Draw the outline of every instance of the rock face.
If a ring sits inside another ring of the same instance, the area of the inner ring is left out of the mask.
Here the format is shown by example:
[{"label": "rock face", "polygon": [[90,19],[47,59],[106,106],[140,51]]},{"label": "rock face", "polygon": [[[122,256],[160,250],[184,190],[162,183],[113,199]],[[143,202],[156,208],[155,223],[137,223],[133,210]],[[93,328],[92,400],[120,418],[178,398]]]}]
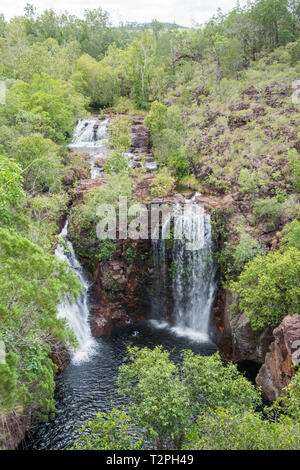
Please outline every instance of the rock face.
[{"label": "rock face", "polygon": [[136,117],[133,122],[131,134],[131,145],[128,151],[137,154],[145,154],[143,155],[151,154],[150,143],[150,135],[149,130],[144,124],[144,117]]},{"label": "rock face", "polygon": [[31,411],[29,410],[21,414],[16,411],[12,411],[7,415],[2,416],[0,420],[0,449],[11,450],[15,450],[24,438],[27,431],[29,431],[31,422]]},{"label": "rock face", "polygon": [[271,401],[275,400],[281,393],[284,387],[288,385],[295,372],[291,365],[300,363],[300,315],[286,316],[281,324],[273,331],[274,338],[269,351],[266,355],[265,362],[261,368],[256,379],[257,385],[261,386],[264,396]]},{"label": "rock face", "polygon": [[91,321],[91,326],[92,332],[95,337],[111,334],[115,328],[128,325],[131,318],[135,320],[146,318],[149,311],[149,298],[147,294],[147,286],[149,283],[149,267],[151,263],[151,254],[149,240],[118,240],[115,245],[115,250],[109,259],[99,262],[96,269],[92,274],[95,298]]},{"label": "rock face", "polygon": [[263,363],[266,353],[273,338],[271,329],[267,328],[261,332],[253,331],[248,320],[244,314],[239,316],[233,330],[233,360],[238,361],[251,361],[259,363]]},{"label": "rock face", "polygon": [[68,350],[65,345],[61,342],[57,342],[52,346],[52,350],[49,356],[52,360],[57,366],[58,368],[58,373],[60,373],[67,369],[70,363],[70,354]]},{"label": "rock face", "polygon": [[235,362],[250,361],[261,364],[263,363],[270,344],[273,339],[272,329],[268,328],[262,331],[257,332],[252,330],[249,322],[244,314],[239,314],[235,317],[232,316],[232,305],[236,302],[233,294],[227,290],[219,292],[218,307],[216,311],[215,318],[217,331],[216,340],[222,354],[227,359]]}]

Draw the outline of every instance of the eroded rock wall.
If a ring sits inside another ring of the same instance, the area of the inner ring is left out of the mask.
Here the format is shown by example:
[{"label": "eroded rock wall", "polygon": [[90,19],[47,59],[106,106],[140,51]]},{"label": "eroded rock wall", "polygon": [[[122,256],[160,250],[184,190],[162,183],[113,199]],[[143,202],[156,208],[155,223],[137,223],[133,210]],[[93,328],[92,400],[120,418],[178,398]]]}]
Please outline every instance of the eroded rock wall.
[{"label": "eroded rock wall", "polygon": [[256,379],[256,383],[261,387],[264,395],[269,401],[273,401],[280,395],[282,391],[290,382],[295,372],[294,365],[300,363],[300,315],[286,316],[279,326],[273,330],[274,341],[271,343],[270,348],[266,355],[264,363],[260,370]]}]

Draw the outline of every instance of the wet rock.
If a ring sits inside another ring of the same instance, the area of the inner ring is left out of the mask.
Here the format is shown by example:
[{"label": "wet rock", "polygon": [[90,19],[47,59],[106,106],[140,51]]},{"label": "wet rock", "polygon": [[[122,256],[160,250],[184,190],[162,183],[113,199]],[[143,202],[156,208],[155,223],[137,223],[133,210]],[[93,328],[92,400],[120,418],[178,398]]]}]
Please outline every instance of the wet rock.
[{"label": "wet rock", "polygon": [[123,310],[121,306],[119,308],[109,304],[98,306],[94,311],[91,321],[91,328],[93,336],[97,338],[102,336],[106,336],[111,334],[115,329],[125,326],[129,324],[129,318],[125,311]]},{"label": "wet rock", "polygon": [[269,401],[273,401],[280,395],[282,391],[290,382],[292,377],[296,372],[292,366],[300,363],[300,315],[286,316],[281,324],[273,330],[274,341],[271,343],[269,351],[266,355],[264,363],[260,370],[256,379],[257,385],[261,386],[263,394]]}]

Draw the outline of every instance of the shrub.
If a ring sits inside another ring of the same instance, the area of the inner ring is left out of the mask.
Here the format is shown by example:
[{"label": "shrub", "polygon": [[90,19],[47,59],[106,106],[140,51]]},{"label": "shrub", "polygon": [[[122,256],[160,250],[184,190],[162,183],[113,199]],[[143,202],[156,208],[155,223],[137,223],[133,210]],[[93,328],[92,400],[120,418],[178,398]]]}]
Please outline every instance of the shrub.
[{"label": "shrub", "polygon": [[16,158],[22,167],[23,168],[25,188],[29,191],[43,191],[56,192],[60,190],[63,173],[63,167],[60,156],[58,154],[58,148],[56,144],[49,139],[43,137],[43,135],[38,133],[24,137],[20,137],[16,144]]},{"label": "shrub", "polygon": [[263,198],[256,200],[253,206],[254,208],[254,213],[257,221],[262,222],[267,224],[267,228],[273,230],[277,229],[280,223],[281,209],[281,204],[277,201],[276,197],[271,198],[270,197],[266,198]]},{"label": "shrub", "polygon": [[170,153],[168,158],[167,161],[168,167],[172,169],[176,172],[176,175],[180,178],[188,174],[190,165],[189,161],[187,157],[186,150],[183,146],[180,149],[175,152]]},{"label": "shrub", "polygon": [[9,215],[9,208],[13,205],[17,204],[24,198],[25,194],[22,188],[22,183],[23,179],[21,175],[21,169],[19,165],[12,160],[6,157],[0,155],[0,217],[5,218]]},{"label": "shrub", "polygon": [[239,179],[238,181],[240,185],[241,186],[240,191],[244,193],[248,193],[252,196],[254,196],[258,191],[260,184],[261,186],[261,181],[256,172],[254,170],[252,173],[247,169],[242,169],[240,172]]},{"label": "shrub", "polygon": [[292,247],[296,248],[300,251],[300,221],[296,219],[289,223],[291,224],[285,226],[284,229],[284,233],[286,233],[286,235],[282,240],[283,244],[284,244],[288,247]]},{"label": "shrub", "polygon": [[259,413],[247,412],[240,416],[236,416],[233,410],[219,407],[208,415],[201,415],[197,421],[188,432],[183,449],[204,450],[291,450],[300,449],[300,425],[296,423],[273,423],[263,419]]},{"label": "shrub", "polygon": [[169,171],[165,168],[158,172],[150,185],[151,189],[151,195],[155,197],[156,196],[165,196],[171,191],[175,184],[175,179],[174,177],[170,175]]},{"label": "shrub", "polygon": [[296,149],[293,149],[288,152],[287,157],[293,176],[294,181],[297,191],[300,192],[300,155],[297,151]]},{"label": "shrub", "polygon": [[225,247],[222,251],[219,258],[220,265],[223,272],[225,276],[226,281],[235,279],[242,271],[246,263],[253,259],[258,255],[264,254],[264,250],[260,246],[259,242],[248,234],[244,232],[241,234],[240,239],[238,244],[230,243],[231,244],[226,243]]},{"label": "shrub", "polygon": [[231,288],[235,293],[239,295],[239,304],[241,311],[245,313],[253,329],[256,330],[264,328],[268,326],[272,328],[276,327],[286,315],[293,315],[299,313],[300,303],[300,251],[294,248],[289,248],[283,253],[277,251],[271,252],[264,256],[258,256],[247,264],[244,271],[240,275],[238,281],[231,283]]}]

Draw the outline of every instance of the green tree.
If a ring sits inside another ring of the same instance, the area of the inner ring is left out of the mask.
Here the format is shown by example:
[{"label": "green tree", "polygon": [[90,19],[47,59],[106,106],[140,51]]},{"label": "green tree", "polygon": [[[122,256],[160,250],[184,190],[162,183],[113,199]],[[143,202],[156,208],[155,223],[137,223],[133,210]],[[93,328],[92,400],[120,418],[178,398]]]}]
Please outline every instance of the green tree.
[{"label": "green tree", "polygon": [[40,132],[42,131],[46,136],[59,143],[63,143],[73,130],[75,122],[77,116],[85,113],[83,106],[84,102],[82,95],[77,93],[71,83],[65,82],[59,79],[53,79],[43,73],[41,75],[35,74],[29,83],[21,82],[17,83],[9,90],[7,100],[7,109],[8,113],[16,122],[22,111],[30,112],[34,120],[33,130]]},{"label": "green tree", "polygon": [[22,186],[23,178],[21,174],[22,172],[21,167],[17,163],[10,159],[6,157],[0,155],[0,217],[7,217],[9,212],[10,207],[19,203],[25,196]]},{"label": "green tree", "polygon": [[66,266],[51,254],[46,254],[43,250],[15,232],[0,228],[0,315],[1,319],[0,330],[0,337],[5,345],[7,361],[0,365],[0,371],[1,383],[10,383],[7,388],[1,386],[0,407],[1,412],[8,412],[15,407],[19,407],[22,413],[25,409],[32,409],[44,416],[55,411],[53,395],[55,385],[53,373],[56,369],[49,356],[54,341],[64,341],[69,345],[75,344],[75,338],[67,326],[65,320],[60,320],[56,318],[57,306],[66,295],[71,300],[81,292],[81,286],[76,277],[68,270]]},{"label": "green tree", "polygon": [[160,449],[181,449],[195,419],[198,414],[211,413],[216,406],[233,407],[235,413],[242,415],[247,409],[252,409],[260,403],[260,397],[253,385],[238,372],[235,364],[224,365],[218,354],[208,357],[195,355],[190,351],[184,351],[182,364],[176,364],[170,360],[170,354],[161,347],[156,347],[152,350],[147,348],[139,349],[135,347],[127,349],[129,362],[120,367],[118,379],[119,392],[129,400],[126,414],[120,410],[114,408],[112,412],[106,415],[100,414],[95,421],[88,423],[88,427],[80,438],[77,448],[112,449],[120,433],[120,445],[126,444],[131,448],[142,447]]},{"label": "green tree", "polygon": [[296,219],[289,223],[291,224],[285,226],[283,231],[286,235],[283,237],[282,241],[284,245],[285,246],[289,247],[293,247],[299,250],[300,250],[300,221]]},{"label": "green tree", "polygon": [[264,256],[258,256],[248,263],[243,271],[240,275],[238,281],[231,284],[231,288],[239,297],[239,306],[242,312],[244,312],[249,320],[253,329],[258,330],[269,326],[273,328],[277,326],[286,315],[291,315],[299,313],[300,301],[300,251],[294,248],[288,248],[282,253],[278,251],[271,252]]},{"label": "green tree", "polygon": [[17,142],[15,155],[17,160],[23,168],[24,182],[26,190],[39,192],[43,191],[56,192],[60,190],[63,173],[63,167],[60,156],[58,154],[58,148],[56,144],[49,139],[43,137],[43,135],[38,133],[24,137],[20,137]]},{"label": "green tree", "polygon": [[201,415],[188,432],[183,448],[187,450],[193,449],[194,450],[293,450],[300,449],[300,428],[299,424],[285,423],[272,423],[267,420],[263,420],[260,414],[248,411],[241,415],[237,416],[234,411],[230,409],[219,408],[208,415]]},{"label": "green tree", "polygon": [[76,65],[76,71],[73,78],[76,88],[87,97],[88,97],[90,105],[94,107],[98,107],[111,106],[116,98],[116,97],[120,95],[120,82],[118,76],[117,70],[112,68],[111,66],[104,66],[93,58],[86,54],[78,58]]}]

